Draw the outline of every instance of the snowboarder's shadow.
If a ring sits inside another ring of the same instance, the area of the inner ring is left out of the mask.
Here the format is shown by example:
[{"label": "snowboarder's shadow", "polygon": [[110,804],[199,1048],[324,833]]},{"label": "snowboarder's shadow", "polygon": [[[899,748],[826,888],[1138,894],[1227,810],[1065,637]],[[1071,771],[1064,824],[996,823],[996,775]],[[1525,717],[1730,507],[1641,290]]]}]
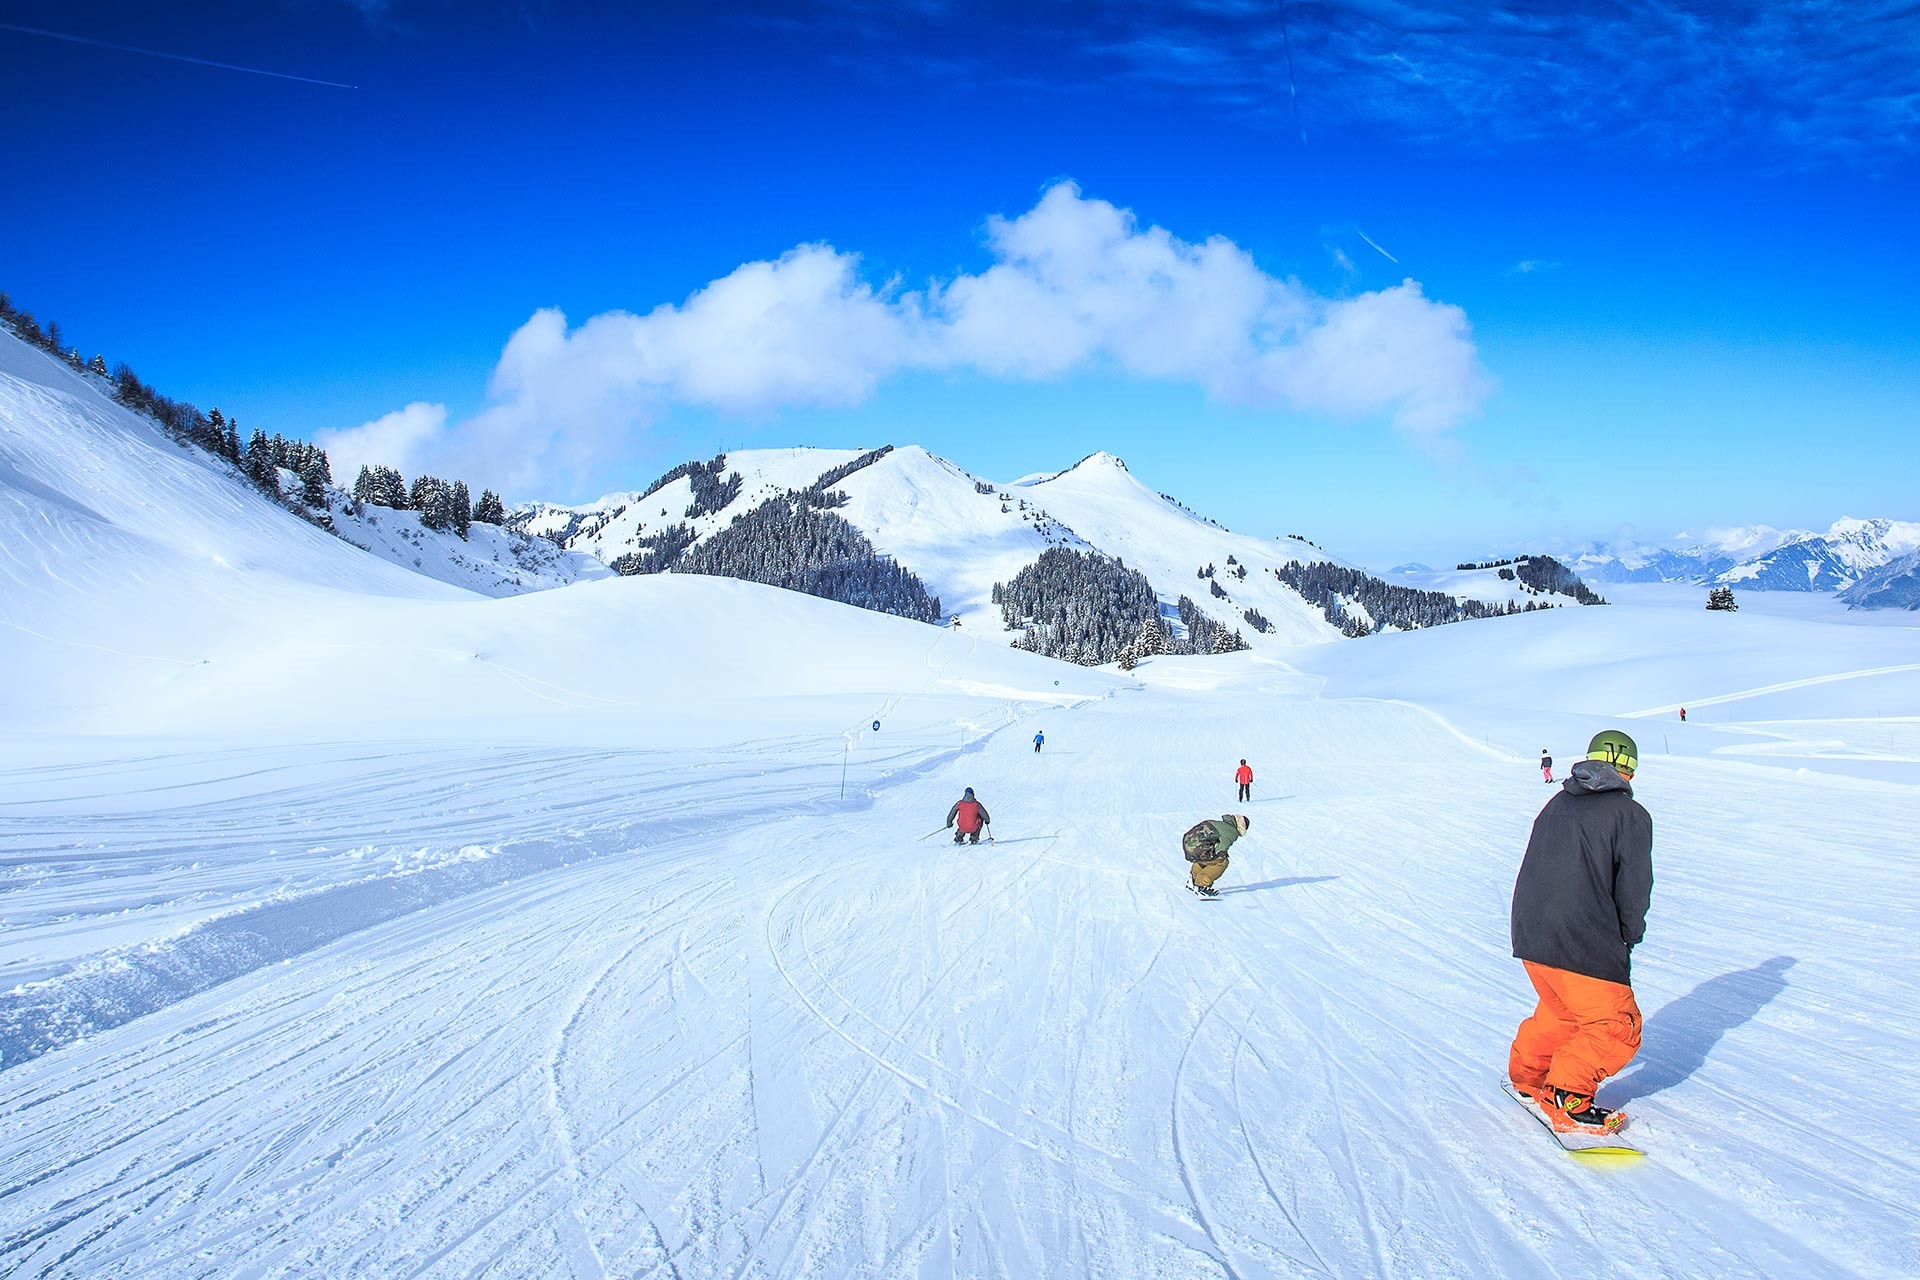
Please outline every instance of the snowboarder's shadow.
[{"label": "snowboarder's shadow", "polygon": [[1220,889],[1220,895],[1225,895],[1250,892],[1337,880],[1339,876],[1306,876],[1270,880],[1242,885],[1224,887]]},{"label": "snowboarder's shadow", "polygon": [[1777,956],[1753,968],[1724,974],[1701,983],[1692,991],[1662,1007],[1645,1026],[1639,1067],[1619,1079],[1606,1101],[1611,1107],[1655,1094],[1689,1079],[1703,1064],[1725,1033],[1748,1022],[1787,987],[1785,973],[1799,961],[1792,956]]}]

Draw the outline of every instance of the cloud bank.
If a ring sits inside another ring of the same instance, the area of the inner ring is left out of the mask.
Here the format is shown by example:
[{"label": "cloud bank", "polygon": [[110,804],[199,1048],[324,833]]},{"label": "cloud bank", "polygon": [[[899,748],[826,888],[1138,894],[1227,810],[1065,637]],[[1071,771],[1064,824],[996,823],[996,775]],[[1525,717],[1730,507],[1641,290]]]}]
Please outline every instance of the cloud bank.
[{"label": "cloud bank", "polygon": [[319,442],[338,459],[383,461],[406,470],[430,466],[523,493],[568,482],[679,405],[759,419],[790,406],[858,406],[892,377],[915,372],[952,372],[1015,380],[1043,380],[1088,373],[1197,386],[1223,404],[1343,417],[1389,419],[1415,439],[1432,443],[1475,411],[1490,388],[1462,309],[1427,297],[1415,281],[1350,297],[1328,297],[1262,270],[1245,250],[1222,236],[1192,244],[1063,182],[1050,187],[1027,213],[986,223],[990,267],[913,290],[863,277],[859,256],[822,244],[800,245],[775,260],[748,262],[676,303],[639,314],[609,311],[572,328],[559,310],[541,309],[510,337],[490,381],[488,406],[470,419],[450,423],[442,407],[418,403],[357,428],[322,434]]}]

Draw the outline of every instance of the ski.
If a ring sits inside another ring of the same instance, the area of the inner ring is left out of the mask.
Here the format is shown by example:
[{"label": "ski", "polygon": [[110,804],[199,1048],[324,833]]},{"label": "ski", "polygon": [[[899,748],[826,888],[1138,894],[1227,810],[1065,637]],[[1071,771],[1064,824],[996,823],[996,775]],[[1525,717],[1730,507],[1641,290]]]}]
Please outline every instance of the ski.
[{"label": "ski", "polygon": [[[1636,1157],[1644,1155],[1643,1149],[1620,1137],[1618,1131],[1599,1133],[1584,1129],[1564,1132],[1555,1128],[1545,1113],[1535,1100],[1520,1092],[1508,1081],[1502,1081],[1503,1092],[1523,1107],[1555,1140],[1565,1151],[1578,1156],[1613,1156]],[[1622,1128],[1627,1122],[1624,1112],[1616,1112]]]}]

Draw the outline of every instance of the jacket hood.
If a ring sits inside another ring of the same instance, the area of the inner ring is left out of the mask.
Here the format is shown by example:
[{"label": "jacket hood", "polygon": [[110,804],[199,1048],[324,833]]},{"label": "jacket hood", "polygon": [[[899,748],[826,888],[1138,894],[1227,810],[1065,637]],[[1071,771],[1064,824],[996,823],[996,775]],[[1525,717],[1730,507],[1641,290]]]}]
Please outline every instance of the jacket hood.
[{"label": "jacket hood", "polygon": [[1582,760],[1572,766],[1569,777],[1562,784],[1564,792],[1576,795],[1582,795],[1618,791],[1631,796],[1633,792],[1630,782],[1619,774],[1613,766],[1602,761]]}]

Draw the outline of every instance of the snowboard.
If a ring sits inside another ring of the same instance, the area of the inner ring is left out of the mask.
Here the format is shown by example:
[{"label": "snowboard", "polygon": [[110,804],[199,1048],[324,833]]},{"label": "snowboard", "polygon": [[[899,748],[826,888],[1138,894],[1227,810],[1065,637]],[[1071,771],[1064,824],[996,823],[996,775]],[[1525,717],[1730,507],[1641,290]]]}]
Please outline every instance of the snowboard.
[{"label": "snowboard", "polygon": [[[1502,1080],[1503,1091],[1523,1107],[1553,1138],[1565,1150],[1574,1155],[1593,1157],[1613,1156],[1636,1157],[1643,1155],[1644,1151],[1615,1132],[1602,1134],[1589,1131],[1562,1132],[1555,1129],[1537,1103],[1520,1092],[1508,1081]],[[1628,1122],[1621,1112],[1621,1126]]]},{"label": "snowboard", "polygon": [[1219,895],[1217,893],[1211,895],[1202,893],[1193,883],[1190,879],[1184,883],[1188,891],[1191,895],[1203,901],[1210,900],[1218,900]]}]

